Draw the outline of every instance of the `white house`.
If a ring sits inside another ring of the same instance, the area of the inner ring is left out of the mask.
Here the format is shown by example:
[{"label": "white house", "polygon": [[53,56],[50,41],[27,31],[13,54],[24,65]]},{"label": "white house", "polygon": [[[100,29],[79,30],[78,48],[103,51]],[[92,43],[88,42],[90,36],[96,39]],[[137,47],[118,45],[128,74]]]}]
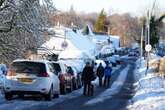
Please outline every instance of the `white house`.
[{"label": "white house", "polygon": [[93,33],[92,30],[88,24],[87,26],[87,33],[85,33],[85,36],[90,39],[93,43],[95,43],[98,50],[100,50],[101,53],[107,53],[111,52],[116,49],[120,47],[120,37],[118,36],[109,35],[105,34],[101,34]]},{"label": "white house", "polygon": [[67,58],[94,58],[97,52],[96,53],[96,48],[95,44],[90,41],[90,40],[83,36],[82,35],[78,30],[74,32],[73,30],[65,27],[55,27],[48,30],[53,31],[54,31],[54,33],[50,39],[50,40],[46,42],[38,49],[38,53],[45,54],[49,53],[52,54],[52,53],[60,56],[58,57],[62,59]]}]

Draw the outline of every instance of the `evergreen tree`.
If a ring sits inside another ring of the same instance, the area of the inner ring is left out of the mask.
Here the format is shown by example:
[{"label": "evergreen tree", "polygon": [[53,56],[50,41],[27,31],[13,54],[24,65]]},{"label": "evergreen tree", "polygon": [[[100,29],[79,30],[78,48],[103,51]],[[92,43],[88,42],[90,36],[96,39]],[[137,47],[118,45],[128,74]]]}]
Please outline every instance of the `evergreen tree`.
[{"label": "evergreen tree", "polygon": [[105,11],[104,13],[104,9],[102,9],[102,11],[100,13],[94,26],[94,30],[95,32],[104,33],[107,31],[106,26],[106,19],[107,17]]},{"label": "evergreen tree", "polygon": [[165,18],[165,14],[156,19],[156,16],[152,15],[154,16],[151,16],[150,23],[150,43],[154,48],[155,46],[158,42],[159,38],[158,39],[159,36],[158,35],[160,28],[162,28],[163,19]]},{"label": "evergreen tree", "polygon": [[89,31],[88,26],[85,26],[82,33],[85,35],[88,35],[89,33]]}]

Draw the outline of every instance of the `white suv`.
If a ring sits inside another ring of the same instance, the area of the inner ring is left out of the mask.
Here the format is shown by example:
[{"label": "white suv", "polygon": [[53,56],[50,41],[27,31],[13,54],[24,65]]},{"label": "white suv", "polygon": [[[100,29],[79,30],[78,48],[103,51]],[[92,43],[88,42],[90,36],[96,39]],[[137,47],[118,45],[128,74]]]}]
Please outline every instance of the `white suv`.
[{"label": "white suv", "polygon": [[18,95],[22,97],[25,95],[23,94],[41,94],[47,100],[51,100],[54,96],[58,97],[60,92],[59,85],[59,81],[58,77],[55,72],[52,66],[49,62],[50,61],[42,61],[38,60],[34,61],[28,60],[15,60],[11,65],[7,74],[6,79],[4,85],[4,89],[5,97],[7,100],[11,100],[13,95]]}]

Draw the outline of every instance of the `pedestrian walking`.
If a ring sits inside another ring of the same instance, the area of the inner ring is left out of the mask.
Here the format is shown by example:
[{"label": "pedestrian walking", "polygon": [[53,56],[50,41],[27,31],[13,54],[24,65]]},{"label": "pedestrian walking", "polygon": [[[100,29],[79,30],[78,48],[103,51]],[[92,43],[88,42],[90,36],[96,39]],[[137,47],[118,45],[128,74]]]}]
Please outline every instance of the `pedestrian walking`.
[{"label": "pedestrian walking", "polygon": [[84,86],[83,95],[87,95],[90,96],[88,95],[93,95],[93,84],[92,86],[91,81],[95,79],[95,77],[93,69],[89,62],[88,61],[84,69],[83,70],[82,75],[82,79]]},{"label": "pedestrian walking", "polygon": [[103,68],[102,63],[100,63],[97,69],[96,74],[98,76],[99,80],[99,85],[101,88],[102,84],[102,79],[104,75],[104,66]]},{"label": "pedestrian walking", "polygon": [[107,64],[104,70],[104,76],[105,74],[104,81],[104,85],[105,87],[109,87],[110,80],[111,76],[112,69],[110,64]]},{"label": "pedestrian walking", "polygon": [[93,68],[94,73],[96,74],[97,70],[97,63],[95,61]]}]

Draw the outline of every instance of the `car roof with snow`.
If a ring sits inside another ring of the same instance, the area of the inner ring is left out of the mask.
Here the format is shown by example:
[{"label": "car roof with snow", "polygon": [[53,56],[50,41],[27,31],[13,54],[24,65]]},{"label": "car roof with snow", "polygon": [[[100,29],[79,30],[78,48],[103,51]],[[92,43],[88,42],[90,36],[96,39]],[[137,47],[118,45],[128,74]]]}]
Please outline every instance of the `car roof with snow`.
[{"label": "car roof with snow", "polygon": [[17,59],[12,62],[32,62],[45,63],[49,63],[51,61],[45,60],[36,60],[24,59]]}]

